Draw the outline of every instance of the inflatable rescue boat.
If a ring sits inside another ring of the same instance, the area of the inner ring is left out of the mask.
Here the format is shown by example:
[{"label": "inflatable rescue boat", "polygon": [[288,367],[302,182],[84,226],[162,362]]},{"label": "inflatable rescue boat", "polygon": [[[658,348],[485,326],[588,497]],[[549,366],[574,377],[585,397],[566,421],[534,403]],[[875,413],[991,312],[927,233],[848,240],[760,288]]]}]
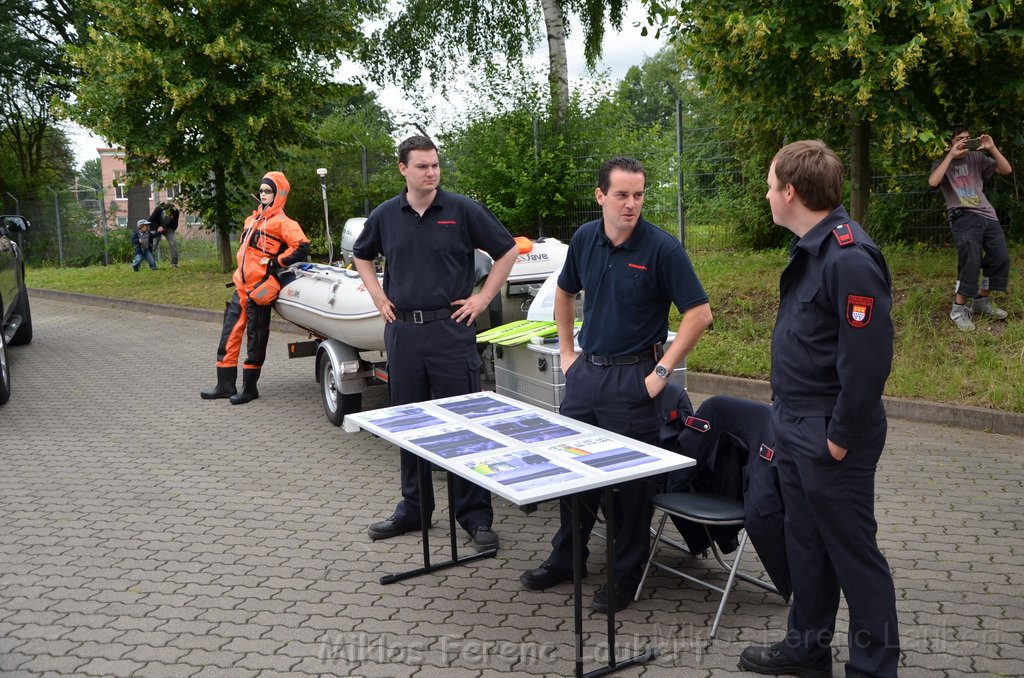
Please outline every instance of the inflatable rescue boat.
[{"label": "inflatable rescue boat", "polygon": [[[308,263],[299,263],[291,266],[283,276],[284,284],[274,308],[286,320],[308,331],[316,337],[338,340],[360,351],[384,351],[383,336],[384,322],[356,271],[342,266]],[[484,329],[524,318],[530,302],[544,281],[564,263],[568,246],[553,237],[534,241],[517,237],[520,251],[500,296],[500,309],[492,303],[492,312],[478,317],[478,328]],[[491,259],[478,251],[478,286],[490,269]],[[345,250],[346,240],[343,236],[342,254],[344,261],[351,261],[351,249]],[[344,232],[349,235],[349,223]]]}]

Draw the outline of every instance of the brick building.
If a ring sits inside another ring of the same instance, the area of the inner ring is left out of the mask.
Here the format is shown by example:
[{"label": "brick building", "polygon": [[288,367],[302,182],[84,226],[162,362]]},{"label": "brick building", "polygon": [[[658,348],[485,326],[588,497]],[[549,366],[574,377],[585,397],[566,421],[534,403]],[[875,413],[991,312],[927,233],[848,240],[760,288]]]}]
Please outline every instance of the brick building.
[{"label": "brick building", "polygon": [[[125,151],[118,148],[97,148],[100,161],[107,219],[109,228],[129,228],[128,205],[128,189],[123,180],[126,173]],[[198,215],[189,213],[186,205],[179,201],[180,188],[176,186],[162,186],[151,183],[149,193],[149,204],[146,216],[150,214],[160,202],[166,201],[173,202],[181,211],[179,219],[179,229],[201,225]]]}]

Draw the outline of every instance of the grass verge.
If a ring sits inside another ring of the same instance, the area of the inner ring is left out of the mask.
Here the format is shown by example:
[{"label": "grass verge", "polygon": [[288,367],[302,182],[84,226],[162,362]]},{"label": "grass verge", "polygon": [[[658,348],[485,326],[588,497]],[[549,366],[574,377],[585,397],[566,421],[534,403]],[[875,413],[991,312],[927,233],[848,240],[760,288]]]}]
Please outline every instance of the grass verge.
[{"label": "grass verge", "polygon": [[[1019,293],[1024,287],[1024,245],[1011,245],[1011,259],[1017,266],[1012,270],[1009,291],[992,297],[1011,314],[1007,322],[978,319],[976,332],[961,333],[948,318],[955,272],[955,252],[952,248],[890,247],[884,248],[893,275],[896,336],[895,359],[885,394],[1024,413],[1024,301]],[[770,367],[770,338],[777,308],[779,274],[787,262],[784,250],[757,252],[691,252],[692,261],[708,293],[716,321],[688,359],[692,370],[731,376],[767,379]],[[212,259],[184,261],[176,270],[161,263],[159,270],[134,272],[125,264],[77,269],[41,268],[28,270],[29,286],[191,307],[221,310],[232,292],[223,285],[231,280]]]}]

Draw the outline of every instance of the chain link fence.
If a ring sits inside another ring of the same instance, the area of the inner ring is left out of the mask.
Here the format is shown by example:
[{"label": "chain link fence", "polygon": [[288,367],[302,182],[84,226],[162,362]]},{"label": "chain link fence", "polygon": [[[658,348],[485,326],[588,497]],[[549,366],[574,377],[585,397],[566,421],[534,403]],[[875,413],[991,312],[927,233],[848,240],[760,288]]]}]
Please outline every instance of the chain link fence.
[{"label": "chain link fence", "polygon": [[[450,143],[441,142],[445,187],[474,196],[498,212],[498,202],[509,203],[503,220],[515,234],[555,237],[567,242],[580,224],[601,217],[594,195],[600,163],[615,155],[631,155],[643,163],[648,173],[644,218],[680,238],[689,250],[730,250],[751,246],[743,232],[753,222],[766,231],[775,231],[764,197],[764,176],[745,175],[741,143],[722,139],[721,128],[686,126],[680,117],[661,125],[629,126],[588,122],[557,125],[527,116],[512,152],[527,155],[499,192],[483,187],[477,176],[505,163],[502,149],[486,149],[483,155],[472,159],[459,144],[468,144],[465,130]],[[106,205],[96,190],[79,186],[62,189],[42,188],[17,195],[0,195],[0,210],[25,215],[33,224],[22,239],[27,260],[32,264],[70,266],[125,262],[131,260],[130,228],[104,228],[104,224],[116,223],[118,204],[108,196]],[[926,172],[873,177],[871,201],[864,225],[877,240],[949,245],[950,238],[941,196],[928,186]],[[365,202],[368,209],[397,183],[393,157],[369,163],[356,152],[334,158],[334,166],[349,176],[349,196],[335,190],[328,194],[335,242],[339,240],[346,210],[333,202]],[[214,232],[182,223],[178,233],[182,259],[216,258]],[[307,188],[308,200],[292,195],[296,210],[306,209],[311,226],[323,222],[319,188]],[[989,195],[999,208],[998,199],[1015,203],[1012,190],[997,187]],[[367,196],[367,187],[378,187],[372,203]],[[522,199],[526,207],[515,213],[514,204]],[[498,130],[511,136],[515,130]]]},{"label": "chain link fence", "polygon": [[[115,201],[103,198],[98,190],[80,185],[57,189],[46,187],[30,191],[0,194],[0,213],[19,214],[31,221],[31,229],[17,237],[27,263],[34,266],[78,267],[99,264],[111,265],[130,262],[134,254],[131,238],[132,227],[118,225],[118,217],[126,213],[124,206]],[[216,259],[215,238],[212,231],[182,223],[177,230],[178,249],[182,259]],[[166,241],[162,239],[157,251],[158,259],[169,259]]]}]

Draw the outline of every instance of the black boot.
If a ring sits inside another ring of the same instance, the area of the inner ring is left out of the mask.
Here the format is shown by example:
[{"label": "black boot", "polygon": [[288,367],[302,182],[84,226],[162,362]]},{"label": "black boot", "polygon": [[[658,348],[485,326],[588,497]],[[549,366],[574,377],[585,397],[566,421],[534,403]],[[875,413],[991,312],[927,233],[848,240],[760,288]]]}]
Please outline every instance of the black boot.
[{"label": "black boot", "polygon": [[244,404],[249,402],[258,398],[259,394],[256,385],[260,375],[260,370],[256,369],[243,369],[243,374],[242,378],[243,382],[242,391],[237,394],[230,397],[231,404]]},{"label": "black boot", "polygon": [[236,385],[237,371],[237,367],[217,367],[217,384],[213,389],[201,391],[201,397],[204,399],[216,399],[227,398],[233,396],[237,393]]}]

